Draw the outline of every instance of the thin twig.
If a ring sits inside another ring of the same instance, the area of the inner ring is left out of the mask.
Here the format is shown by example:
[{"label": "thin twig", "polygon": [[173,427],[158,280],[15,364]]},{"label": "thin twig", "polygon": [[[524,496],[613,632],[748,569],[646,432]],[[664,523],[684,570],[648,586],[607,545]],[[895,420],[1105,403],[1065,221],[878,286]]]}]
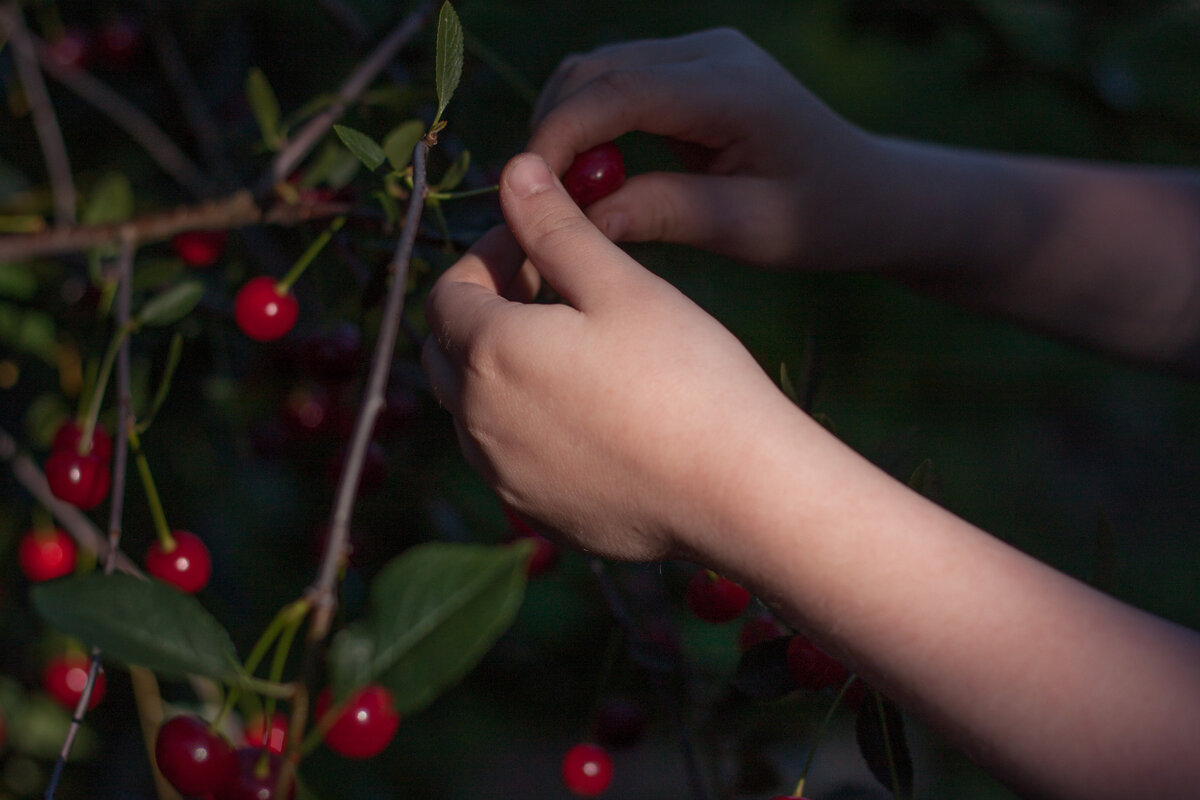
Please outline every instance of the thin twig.
[{"label": "thin twig", "polygon": [[0,236],[0,262],[13,262],[85,251],[97,246],[118,242],[130,235],[141,244],[164,241],[179,233],[190,230],[234,229],[259,224],[291,226],[315,219],[322,219],[346,214],[351,208],[344,202],[323,202],[292,204],[280,202],[266,209],[257,205],[249,192],[242,190],[225,197],[195,205],[182,206],[166,212],[151,214],[120,223],[51,229],[36,233]]},{"label": "thin twig", "polygon": [[423,26],[434,5],[432,0],[423,0],[414,11],[404,18],[392,31],[355,69],[339,88],[335,102],[310,120],[278,155],[256,187],[256,194],[260,196],[268,192],[278,183],[284,181],[343,115],[350,104],[356,101],[382,70],[391,62],[395,55]]},{"label": "thin twig", "polygon": [[86,71],[61,64],[51,56],[45,43],[34,37],[35,48],[42,68],[64,86],[108,117],[134,139],[160,167],[188,192],[197,197],[208,197],[214,192],[215,185],[183,152],[151,118],[118,93]]},{"label": "thin twig", "polygon": [[310,645],[323,640],[328,633],[336,602],[335,590],[339,568],[347,547],[350,516],[361,476],[363,464],[378,415],[385,405],[385,392],[403,311],[410,262],[427,190],[426,165],[428,147],[423,140],[415,148],[413,158],[414,187],[406,213],[403,231],[394,257],[389,267],[392,282],[388,293],[362,402],[336,492],[329,533],[315,583],[308,593],[315,606],[309,634]]},{"label": "thin twig", "polygon": [[44,155],[54,203],[56,224],[63,226],[73,225],[76,220],[76,190],[66,147],[48,91],[37,64],[37,54],[17,2],[10,0],[0,5],[0,28],[5,29],[11,42],[17,71],[27,99],[35,128]]}]

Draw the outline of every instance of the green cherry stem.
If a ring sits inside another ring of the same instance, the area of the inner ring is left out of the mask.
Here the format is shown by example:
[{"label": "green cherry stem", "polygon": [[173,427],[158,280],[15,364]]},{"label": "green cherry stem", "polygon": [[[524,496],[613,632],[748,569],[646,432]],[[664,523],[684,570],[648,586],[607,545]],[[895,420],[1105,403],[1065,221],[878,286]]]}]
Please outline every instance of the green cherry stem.
[{"label": "green cherry stem", "polygon": [[[286,605],[277,613],[260,636],[243,665],[243,671],[248,681],[256,680],[251,677],[272,646],[285,630],[291,628],[293,633],[289,637],[289,645],[295,630],[303,620],[311,608],[311,602],[303,598]],[[231,687],[222,710],[212,724],[218,727],[235,705],[240,696],[240,687],[236,685]],[[280,676],[272,674],[271,684],[278,684]]]},{"label": "green cherry stem", "polygon": [[129,446],[134,455],[136,465],[150,509],[159,543],[164,553],[170,553],[175,549],[176,543],[170,532],[163,507],[147,460],[140,446],[140,438],[134,424],[129,424],[128,429],[128,438]]},{"label": "green cherry stem", "polygon": [[324,248],[335,234],[345,224],[346,216],[339,216],[333,220],[326,230],[321,233],[309,246],[283,278],[276,283],[276,291],[281,295],[287,294],[293,285],[316,257]]},{"label": "green cherry stem", "polygon": [[454,192],[444,192],[432,191],[427,196],[429,199],[441,201],[455,200],[469,198],[499,192],[499,184],[494,184],[489,186],[473,189]]},{"label": "green cherry stem", "polygon": [[[268,677],[271,682],[281,683],[286,662],[296,635],[311,606],[305,599],[291,605],[292,613],[288,614],[285,623],[276,643],[275,651]],[[265,724],[269,725],[269,721],[273,718],[277,703],[276,697],[268,697],[265,705],[263,717]]]},{"label": "green cherry stem", "polygon": [[817,750],[827,729],[828,725],[851,685],[858,679],[856,675],[851,675],[842,686],[819,726],[816,737],[809,751],[793,796],[802,797],[806,780]]},{"label": "green cherry stem", "polygon": [[94,383],[91,400],[87,408],[82,432],[79,438],[77,449],[79,456],[90,452],[94,432],[106,389],[121,346],[127,337],[136,330],[136,323],[128,322],[119,328],[108,346]]}]

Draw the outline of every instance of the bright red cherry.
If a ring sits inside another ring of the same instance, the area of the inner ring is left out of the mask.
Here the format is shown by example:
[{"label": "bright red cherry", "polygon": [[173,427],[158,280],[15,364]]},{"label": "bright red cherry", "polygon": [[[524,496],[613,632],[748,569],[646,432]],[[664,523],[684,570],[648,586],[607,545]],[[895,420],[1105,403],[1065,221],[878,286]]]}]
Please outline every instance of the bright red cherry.
[{"label": "bright red cherry", "polygon": [[689,608],[696,617],[712,623],[723,623],[733,620],[743,612],[749,603],[751,597],[748,591],[734,582],[706,570],[701,570],[694,575],[689,583],[686,593],[686,601]]},{"label": "bright red cherry", "polygon": [[615,144],[608,142],[578,154],[561,179],[565,189],[580,207],[586,207],[618,190],[624,184],[626,176],[622,154]]},{"label": "bright red cherry", "polygon": [[107,463],[94,455],[81,455],[71,450],[54,450],[44,464],[45,475],[51,492],[58,498],[83,510],[89,510],[100,504],[108,494],[111,478]]},{"label": "bright red cherry", "polygon": [[[43,689],[68,710],[74,711],[86,686],[90,667],[90,657],[79,653],[71,653],[50,660],[43,668],[42,679]],[[88,711],[100,703],[105,693],[106,685],[105,673],[102,669],[98,674],[88,704]]]},{"label": "bright red cherry", "polygon": [[788,632],[786,628],[770,614],[762,614],[748,619],[743,625],[739,634],[739,646],[743,652],[760,643],[785,636]]},{"label": "bright red cherry", "polygon": [[148,573],[188,593],[196,593],[206,585],[211,574],[211,559],[208,549],[200,538],[187,530],[177,530],[170,532],[176,546],[167,552],[157,540],[146,551],[145,566]]},{"label": "bright red cherry", "polygon": [[216,263],[223,254],[227,241],[227,232],[223,230],[197,230],[183,232],[173,237],[171,243],[173,249],[177,256],[188,266],[196,268],[206,268]]},{"label": "bright red cherry", "polygon": [[249,337],[258,341],[268,341],[278,339],[290,331],[296,322],[299,310],[297,301],[290,292],[282,294],[276,289],[277,281],[269,276],[258,276],[245,283],[236,295],[234,313],[239,328]]},{"label": "bright red cherry", "polygon": [[268,727],[265,717],[261,714],[254,715],[247,720],[244,731],[247,744],[253,747],[265,748],[276,754],[282,754],[285,748],[287,735],[288,720],[286,716],[279,712],[275,712],[272,716]]},{"label": "bright red cherry", "polygon": [[564,783],[571,792],[577,795],[588,797],[599,795],[611,784],[613,769],[611,759],[606,751],[598,745],[587,743],[581,743],[568,750],[562,761],[561,770]]},{"label": "bright red cherry", "polygon": [[160,726],[155,743],[155,761],[163,775],[176,790],[185,796],[200,796],[209,794],[226,786],[234,778],[236,766],[233,751],[228,742],[202,719],[189,715],[180,715],[167,720]]},{"label": "bright red cherry", "polygon": [[803,636],[797,635],[789,642],[786,655],[788,668],[797,686],[804,689],[818,689],[830,686],[839,685],[848,679],[849,673],[845,667]]},{"label": "bright red cherry", "polygon": [[[363,759],[370,758],[383,751],[393,738],[398,728],[400,718],[394,708],[390,691],[377,684],[370,684],[348,699],[337,719],[324,735],[325,744],[333,751],[347,758]],[[325,688],[318,697],[316,705],[316,717],[319,721],[331,707],[331,693],[329,688]]]},{"label": "bright red cherry", "polygon": [[[56,432],[52,446],[53,451],[65,450],[72,452],[79,452],[79,443],[83,433],[83,427],[77,420],[69,419],[61,425]],[[85,454],[94,456],[107,464],[112,459],[112,439],[103,426],[97,424],[93,429],[91,447]]]},{"label": "bright red cherry", "polygon": [[59,66],[70,69],[84,69],[88,67],[94,52],[94,43],[92,35],[85,29],[71,25],[64,31],[61,36],[47,43],[45,53],[46,57]]},{"label": "bright red cherry", "polygon": [[27,532],[20,542],[18,549],[18,562],[22,571],[30,581],[39,582],[55,579],[73,573],[76,564],[77,550],[74,540],[61,529],[54,528],[46,530],[33,529]]},{"label": "bright red cherry", "polygon": [[[282,761],[278,755],[254,747],[238,748],[234,753],[235,766],[233,779],[213,793],[214,800],[272,800]],[[295,797],[295,782],[293,781],[285,799],[290,800]]]}]

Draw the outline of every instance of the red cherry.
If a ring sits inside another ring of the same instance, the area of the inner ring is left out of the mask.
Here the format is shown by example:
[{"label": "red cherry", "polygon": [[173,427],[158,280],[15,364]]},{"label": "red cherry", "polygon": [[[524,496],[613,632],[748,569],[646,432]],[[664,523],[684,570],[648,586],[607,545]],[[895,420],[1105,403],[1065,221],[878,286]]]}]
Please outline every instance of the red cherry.
[{"label": "red cherry", "polygon": [[[90,667],[90,658],[84,654],[74,653],[51,659],[44,667],[42,675],[43,689],[68,710],[74,711],[86,686]],[[101,702],[105,693],[106,685],[105,673],[102,669],[98,674],[88,704],[89,711]]]},{"label": "red cherry", "polygon": [[[378,684],[371,684],[349,698],[339,716],[324,735],[325,744],[333,751],[347,758],[362,759],[371,758],[384,750],[396,733],[400,719],[394,708],[390,692]],[[331,706],[331,691],[326,687],[318,697],[316,705],[316,719],[322,719]]]},{"label": "red cherry", "polygon": [[740,650],[744,652],[757,644],[787,635],[787,629],[770,614],[763,614],[747,620],[743,625],[739,634],[739,642]]},{"label": "red cherry", "polygon": [[574,745],[564,756],[561,767],[563,781],[569,791],[577,795],[589,797],[601,794],[611,783],[613,769],[611,760],[607,752],[600,746],[588,743]]},{"label": "red cherry", "polygon": [[72,69],[85,69],[90,63],[94,50],[93,36],[86,30],[79,27],[72,26],[67,28],[60,36],[46,45],[45,55],[48,59],[61,67]]},{"label": "red cherry", "polygon": [[[56,432],[52,446],[53,451],[65,450],[72,452],[79,452],[79,443],[83,433],[83,427],[77,420],[71,419],[63,423]],[[107,464],[112,459],[112,439],[103,426],[97,424],[93,429],[91,447],[84,455],[92,455]]]},{"label": "red cherry", "polygon": [[282,754],[286,744],[288,721],[287,717],[281,713],[275,712],[272,716],[268,727],[265,717],[260,714],[250,717],[245,726],[245,736],[247,744],[254,747],[267,749],[276,754]]},{"label": "red cherry", "polygon": [[71,450],[55,450],[48,458],[44,466],[46,478],[51,492],[59,499],[85,510],[92,509],[103,501],[109,491],[111,479],[107,463],[93,455],[81,455]]},{"label": "red cherry", "polygon": [[624,184],[626,176],[622,154],[615,144],[608,142],[578,154],[561,179],[565,189],[580,207],[586,207],[618,190]]},{"label": "red cherry", "polygon": [[225,739],[200,718],[189,715],[180,715],[167,720],[160,726],[155,743],[155,761],[163,775],[178,792],[188,796],[209,794],[220,789],[233,779],[235,772],[235,761],[232,748]]},{"label": "red cherry", "polygon": [[249,337],[257,341],[268,341],[280,338],[292,329],[298,316],[298,303],[291,293],[280,294],[276,287],[278,282],[269,276],[258,276],[245,283],[236,295],[234,313],[239,328]]},{"label": "red cherry", "polygon": [[146,571],[155,577],[174,586],[187,593],[196,593],[207,584],[211,574],[211,560],[209,552],[202,540],[193,533],[185,530],[177,530],[170,532],[176,546],[167,552],[157,540],[148,548],[145,559]]},{"label": "red cherry", "polygon": [[227,232],[223,230],[199,230],[180,233],[173,237],[171,242],[174,252],[188,267],[203,268],[211,266],[217,262],[223,254],[227,241]]},{"label": "red cherry", "polygon": [[18,561],[22,571],[30,581],[38,582],[50,580],[73,573],[76,564],[77,550],[74,540],[60,528],[45,530],[34,529],[27,532],[20,542],[18,550]]},{"label": "red cherry", "polygon": [[849,678],[849,674],[845,667],[803,636],[797,635],[789,642],[786,655],[788,667],[794,681],[802,689],[818,689],[830,686],[839,685]]},{"label": "red cherry", "polygon": [[[238,748],[234,753],[235,768],[233,778],[226,784],[215,791],[213,800],[272,800],[282,762],[278,755],[256,748]],[[286,796],[286,800],[292,800],[295,796],[295,782],[293,781]]]},{"label": "red cherry", "polygon": [[702,569],[694,575],[689,583],[686,593],[686,601],[689,608],[696,617],[712,623],[723,623],[733,620],[743,612],[749,603],[751,597],[749,592],[734,582]]}]

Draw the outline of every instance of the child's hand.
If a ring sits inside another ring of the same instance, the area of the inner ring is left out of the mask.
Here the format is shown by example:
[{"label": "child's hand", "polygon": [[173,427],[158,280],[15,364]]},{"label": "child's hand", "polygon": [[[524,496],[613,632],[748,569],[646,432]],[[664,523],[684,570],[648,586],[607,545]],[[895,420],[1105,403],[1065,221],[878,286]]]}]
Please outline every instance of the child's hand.
[{"label": "child's hand", "polygon": [[735,30],[721,29],[676,38],[616,45],[566,59],[547,82],[535,111],[529,150],[541,154],[560,176],[577,153],[633,130],[662,135],[678,143],[692,173],[654,173],[635,176],[620,191],[589,208],[588,215],[614,241],[662,240],[705,248],[744,260],[775,266],[822,266],[845,261],[844,250],[857,244],[857,224],[880,194],[872,188],[879,170],[871,167],[882,155],[873,138],[834,114],[767,54]]},{"label": "child's hand", "polygon": [[[761,439],[759,428],[795,411],[736,338],[690,300],[627,256],[587,220],[537,155],[515,157],[501,178],[500,198],[510,229],[494,228],[438,280],[425,305],[431,330],[422,358],[438,399],[453,414],[466,458],[512,507],[562,533],[576,545],[612,558],[652,560],[694,551],[712,520],[711,500],[752,475],[749,450]],[[566,301],[563,305],[529,304],[521,270],[525,258]]]}]

